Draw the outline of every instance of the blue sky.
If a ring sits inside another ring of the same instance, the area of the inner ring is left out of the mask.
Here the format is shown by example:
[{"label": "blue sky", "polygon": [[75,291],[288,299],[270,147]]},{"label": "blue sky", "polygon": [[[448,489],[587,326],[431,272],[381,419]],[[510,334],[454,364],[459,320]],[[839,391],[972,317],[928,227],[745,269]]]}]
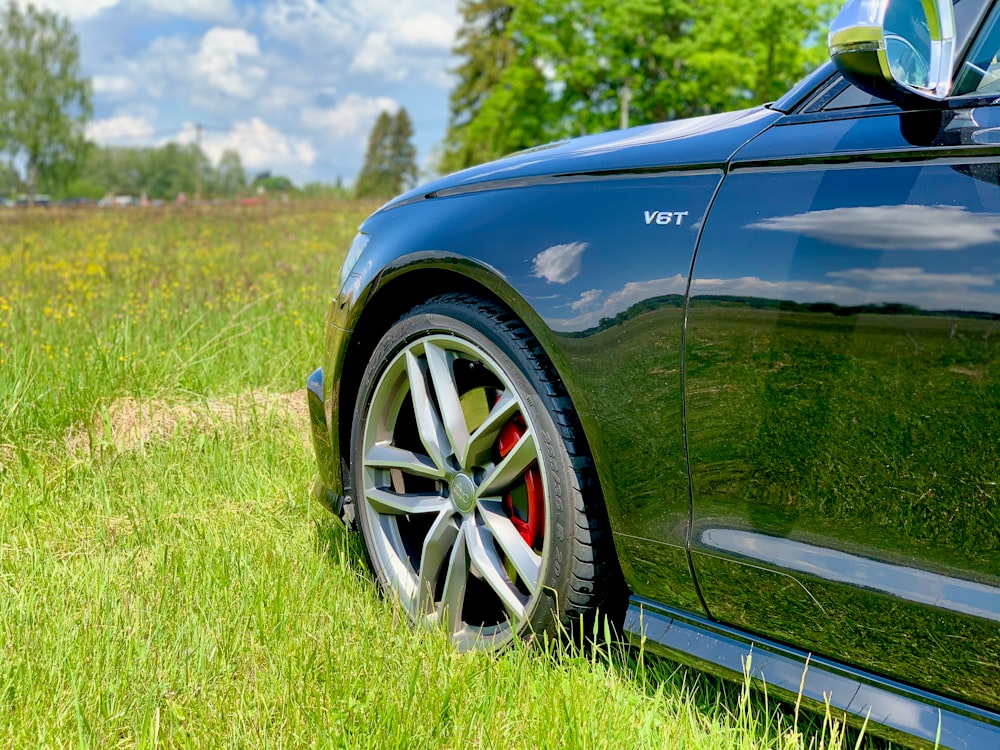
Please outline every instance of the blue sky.
[{"label": "blue sky", "polygon": [[458,23],[457,0],[75,0],[33,0],[39,5],[69,16],[80,38],[83,70],[94,84],[94,116],[87,133],[97,143],[139,146],[194,139],[196,123],[203,126],[203,149],[215,161],[227,147],[239,149],[248,174],[266,170],[289,176],[298,183],[314,180],[332,181],[339,175],[350,184],[361,166],[368,134],[379,112],[405,106],[414,122],[418,158],[424,168],[444,136],[453,61],[450,51]]}]

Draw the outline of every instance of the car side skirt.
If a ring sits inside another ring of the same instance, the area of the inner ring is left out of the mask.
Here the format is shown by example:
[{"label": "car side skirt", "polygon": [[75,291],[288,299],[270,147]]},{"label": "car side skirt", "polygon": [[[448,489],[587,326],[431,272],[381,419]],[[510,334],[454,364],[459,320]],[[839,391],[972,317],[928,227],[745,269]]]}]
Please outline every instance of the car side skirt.
[{"label": "car side skirt", "polygon": [[633,643],[699,669],[729,679],[742,680],[747,673],[755,680],[766,683],[768,692],[793,702],[801,695],[802,703],[814,710],[841,713],[851,723],[859,727],[867,719],[870,731],[911,746],[972,749],[1000,746],[1000,715],[944,698],[829,661],[638,597],[632,597],[625,621],[625,630]]}]

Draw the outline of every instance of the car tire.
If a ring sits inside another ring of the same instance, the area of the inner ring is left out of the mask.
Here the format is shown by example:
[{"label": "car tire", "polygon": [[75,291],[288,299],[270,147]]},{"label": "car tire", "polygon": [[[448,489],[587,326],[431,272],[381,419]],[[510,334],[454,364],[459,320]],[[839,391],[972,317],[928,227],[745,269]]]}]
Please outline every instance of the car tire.
[{"label": "car tire", "polygon": [[370,564],[383,592],[400,603],[413,621],[446,630],[460,649],[503,647],[514,639],[589,629],[599,607],[615,620],[625,595],[590,462],[583,449],[573,409],[539,344],[522,323],[507,311],[481,298],[451,293],[411,309],[387,331],[375,349],[361,381],[352,430],[352,467],[358,517]]}]

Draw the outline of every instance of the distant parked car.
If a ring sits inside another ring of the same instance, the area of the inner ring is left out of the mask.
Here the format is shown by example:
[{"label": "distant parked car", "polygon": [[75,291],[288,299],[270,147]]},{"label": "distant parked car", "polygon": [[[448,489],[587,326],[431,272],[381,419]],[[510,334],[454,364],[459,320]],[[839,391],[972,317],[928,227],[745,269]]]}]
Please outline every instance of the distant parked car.
[{"label": "distant parked car", "polygon": [[109,195],[97,202],[99,207],[126,207],[135,206],[139,204],[138,200],[135,196],[129,195]]},{"label": "distant parked car", "polygon": [[30,205],[41,206],[48,206],[51,202],[50,196],[46,194],[36,194],[33,196],[22,195],[17,198],[16,203],[17,206],[26,206]]},{"label": "distant parked car", "polygon": [[850,0],[829,32],[832,59],[772,105],[561,142],[446,177],[399,197],[368,217],[350,248],[327,320],[325,361],[308,379],[313,440],[320,468],[313,493],[362,534],[375,578],[416,623],[444,628],[460,648],[500,648],[514,639],[590,624],[598,610],[620,620],[631,638],[706,670],[740,679],[745,667],[781,695],[842,712],[908,744],[1000,748],[1000,78],[1000,2],[935,0]]}]

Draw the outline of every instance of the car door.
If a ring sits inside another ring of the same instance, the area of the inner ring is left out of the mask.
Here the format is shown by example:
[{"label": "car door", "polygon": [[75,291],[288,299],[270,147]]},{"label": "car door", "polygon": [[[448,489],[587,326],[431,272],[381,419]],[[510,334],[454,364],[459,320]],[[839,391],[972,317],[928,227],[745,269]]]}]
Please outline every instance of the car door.
[{"label": "car door", "polygon": [[[996,709],[1000,701],[1000,106],[980,95],[943,110],[904,113],[836,80],[805,109],[787,117],[746,146],[735,158],[706,222],[692,275],[684,356],[684,386],[693,512],[691,539],[692,565],[711,617],[822,656],[864,667],[875,673]],[[978,65],[996,68],[994,52],[983,53],[998,23],[994,12],[978,45]],[[980,94],[989,94],[988,70]]]}]

